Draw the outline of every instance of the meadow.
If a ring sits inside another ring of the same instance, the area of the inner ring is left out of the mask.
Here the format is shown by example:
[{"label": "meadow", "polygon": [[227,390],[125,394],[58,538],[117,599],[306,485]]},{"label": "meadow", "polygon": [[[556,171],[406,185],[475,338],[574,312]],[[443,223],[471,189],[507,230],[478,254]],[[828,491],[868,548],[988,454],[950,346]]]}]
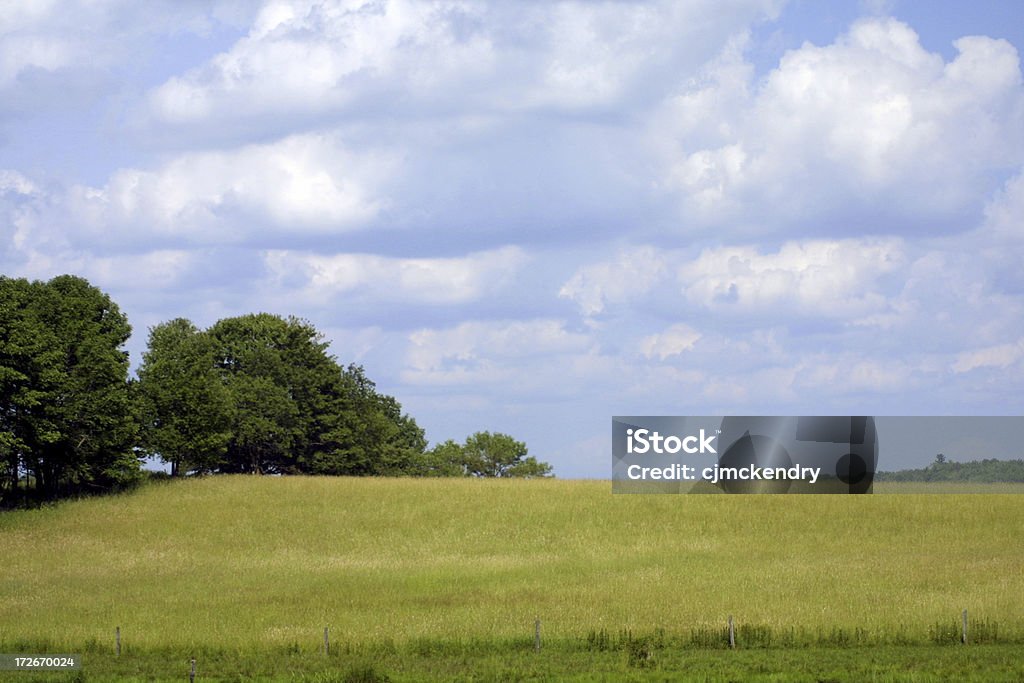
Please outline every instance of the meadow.
[{"label": "meadow", "polygon": [[[220,476],[149,485],[134,493],[0,514],[0,652],[73,652],[87,655],[81,679],[159,678],[166,669],[196,655],[207,678],[293,678],[303,680],[374,680],[378,670],[397,680],[477,678],[482,670],[513,679],[619,680],[620,675],[665,680],[668,672],[703,672],[701,680],[783,680],[853,680],[854,663],[823,678],[816,662],[872,661],[874,678],[917,672],[912,680],[941,680],[954,670],[989,672],[977,680],[1024,678],[1024,498],[1005,485],[979,489],[1001,493],[838,496],[611,495],[609,482],[544,480],[410,479]],[[969,609],[971,645],[959,646],[961,609]],[[725,624],[731,614],[736,622],[737,652],[729,651]],[[876,492],[927,491],[927,486],[886,484]],[[541,619],[542,652],[534,653],[535,619]],[[121,629],[122,656],[113,658],[115,628]],[[331,656],[323,656],[323,628],[329,628]],[[750,660],[746,675],[729,669]],[[929,662],[946,662],[931,677]],[[39,679],[69,680],[69,673]]]}]

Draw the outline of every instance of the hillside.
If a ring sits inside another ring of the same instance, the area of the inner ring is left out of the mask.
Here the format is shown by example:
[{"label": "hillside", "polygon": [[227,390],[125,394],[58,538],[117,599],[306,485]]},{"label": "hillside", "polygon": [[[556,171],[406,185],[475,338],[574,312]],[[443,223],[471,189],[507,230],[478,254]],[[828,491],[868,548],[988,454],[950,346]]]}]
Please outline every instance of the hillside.
[{"label": "hillside", "polygon": [[4,558],[4,581],[0,583],[0,645],[34,644],[71,650],[108,643],[119,625],[127,647],[290,647],[315,650],[326,625],[337,643],[408,642],[416,639],[531,638],[535,615],[542,618],[545,638],[581,638],[600,630],[683,633],[721,625],[730,613],[741,623],[811,634],[847,629],[870,640],[927,642],[937,623],[954,623],[963,608],[999,627],[1000,638],[1020,638],[1024,598],[1018,539],[1024,530],[1023,499],[1015,495],[819,496],[612,496],[608,482],[374,479],[228,476],[150,486],[134,494],[66,503],[49,509],[0,514],[0,553]]}]

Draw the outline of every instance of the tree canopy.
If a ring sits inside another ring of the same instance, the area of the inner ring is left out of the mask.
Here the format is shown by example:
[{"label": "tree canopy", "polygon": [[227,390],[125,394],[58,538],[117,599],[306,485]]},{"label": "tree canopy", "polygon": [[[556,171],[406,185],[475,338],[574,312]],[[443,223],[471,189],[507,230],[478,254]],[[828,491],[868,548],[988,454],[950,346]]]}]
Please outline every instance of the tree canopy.
[{"label": "tree canopy", "polygon": [[156,326],[150,330],[148,347],[138,372],[137,394],[139,415],[143,426],[140,443],[146,454],[160,458],[171,466],[172,476],[187,472],[211,472],[220,467],[225,458],[234,420],[234,406],[229,389],[216,370],[213,340],[209,335],[200,331],[188,320],[179,318]]},{"label": "tree canopy", "polygon": [[127,319],[109,297],[83,279],[65,274],[46,282],[0,277],[0,446],[3,450],[4,498],[11,499],[21,494],[18,484],[23,476],[36,496],[44,499],[96,490],[107,490],[137,480],[141,469],[134,449],[137,433],[128,381],[128,353],[122,349],[131,332]]},{"label": "tree canopy", "polygon": [[380,394],[359,365],[340,366],[327,351],[328,344],[313,326],[302,320],[262,313],[222,319],[203,332],[186,320],[175,320],[153,328],[139,378],[146,450],[171,464],[173,473],[202,472],[356,475],[396,475],[413,473],[427,444],[423,432],[393,397]]},{"label": "tree canopy", "polygon": [[462,445],[450,440],[437,445],[424,458],[424,474],[435,476],[507,477],[518,477],[527,478],[552,476],[552,467],[529,455],[525,444],[506,434],[483,431],[470,435]]}]

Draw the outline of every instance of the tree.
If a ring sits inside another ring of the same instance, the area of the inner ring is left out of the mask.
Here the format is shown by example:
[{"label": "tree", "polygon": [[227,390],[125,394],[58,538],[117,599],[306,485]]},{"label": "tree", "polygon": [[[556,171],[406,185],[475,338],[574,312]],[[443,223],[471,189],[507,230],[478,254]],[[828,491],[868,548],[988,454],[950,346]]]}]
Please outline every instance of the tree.
[{"label": "tree", "polygon": [[214,362],[231,394],[234,408],[234,423],[223,471],[347,475],[391,475],[408,473],[427,445],[424,434],[411,417],[402,413],[400,404],[392,397],[378,393],[360,366],[350,365],[343,369],[329,353],[322,335],[306,321],[263,313],[219,320],[208,332],[214,343]]},{"label": "tree", "polygon": [[57,363],[57,348],[50,331],[42,325],[33,308],[35,300],[41,293],[42,283],[31,283],[27,280],[0,277],[0,454],[0,500],[13,501],[19,494],[19,481],[32,456],[31,443],[34,438],[32,412],[38,410],[45,398],[45,393],[40,385],[41,368]]},{"label": "tree", "polygon": [[391,396],[380,394],[361,366],[351,364],[340,373],[339,395],[335,410],[326,413],[320,421],[321,431],[317,448],[309,450],[303,460],[303,470],[316,474],[397,476],[417,473],[418,462],[426,447],[426,439],[423,431],[409,415],[402,412],[401,405]]},{"label": "tree", "polygon": [[469,436],[461,446],[450,440],[438,445],[423,459],[425,474],[435,476],[516,477],[530,478],[552,476],[552,467],[529,455],[526,445],[505,434],[483,431]]},{"label": "tree", "polygon": [[138,375],[137,391],[140,420],[142,424],[141,441],[144,451],[171,465],[172,477],[189,472],[212,472],[222,465],[232,433],[233,406],[229,390],[214,366],[214,346],[208,334],[199,331],[189,320],[178,318],[152,328]]},{"label": "tree", "polygon": [[336,365],[327,353],[320,334],[309,324],[295,318],[286,319],[265,313],[221,319],[207,331],[213,343],[214,366],[230,392],[234,418],[223,471],[258,473],[290,473],[299,471],[300,455],[317,439],[315,426],[337,391]]},{"label": "tree", "polygon": [[32,479],[38,497],[49,498],[82,492],[108,489],[134,482],[140,475],[139,460],[133,448],[137,432],[127,378],[128,354],[122,349],[131,332],[128,321],[111,298],[78,276],[62,275],[45,283],[0,278],[0,336],[4,337],[0,345],[0,412],[3,416],[4,473],[9,485],[23,472]]}]

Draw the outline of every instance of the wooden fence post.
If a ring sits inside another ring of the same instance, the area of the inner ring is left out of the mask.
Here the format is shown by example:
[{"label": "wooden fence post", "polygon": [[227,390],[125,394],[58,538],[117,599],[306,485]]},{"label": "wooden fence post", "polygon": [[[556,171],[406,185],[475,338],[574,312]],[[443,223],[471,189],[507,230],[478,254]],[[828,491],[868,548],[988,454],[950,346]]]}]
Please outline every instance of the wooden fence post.
[{"label": "wooden fence post", "polygon": [[541,648],[541,622],[539,616],[535,619],[535,626],[534,641],[535,651],[539,652]]},{"label": "wooden fence post", "polygon": [[191,657],[190,668],[189,679],[190,683],[194,683],[196,675],[196,659]]},{"label": "wooden fence post", "polygon": [[729,615],[728,620],[728,626],[729,644],[730,648],[735,649],[735,635],[733,615]]},{"label": "wooden fence post", "polygon": [[968,642],[968,612],[965,608],[962,613],[962,633],[961,642],[966,645]]},{"label": "wooden fence post", "polygon": [[120,628],[118,625],[115,630],[115,642],[116,656],[121,656],[121,633]]},{"label": "wooden fence post", "polygon": [[323,649],[325,655],[329,655],[329,628],[325,626],[323,636]]}]

